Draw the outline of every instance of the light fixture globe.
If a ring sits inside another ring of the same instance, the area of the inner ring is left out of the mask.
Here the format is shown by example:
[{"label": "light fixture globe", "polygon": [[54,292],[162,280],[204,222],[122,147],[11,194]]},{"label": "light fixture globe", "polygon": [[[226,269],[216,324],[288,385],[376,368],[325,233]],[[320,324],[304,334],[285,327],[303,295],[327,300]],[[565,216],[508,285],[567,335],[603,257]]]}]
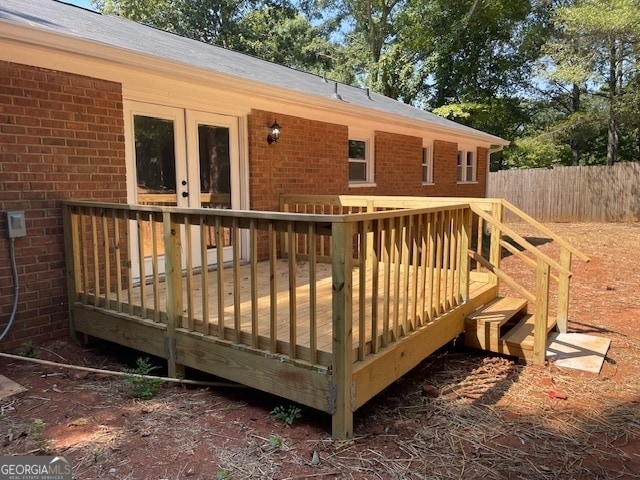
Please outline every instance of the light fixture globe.
[{"label": "light fixture globe", "polygon": [[267,137],[268,144],[277,143],[280,136],[280,132],[281,128],[277,121],[273,121],[275,122],[270,126],[271,132]]}]

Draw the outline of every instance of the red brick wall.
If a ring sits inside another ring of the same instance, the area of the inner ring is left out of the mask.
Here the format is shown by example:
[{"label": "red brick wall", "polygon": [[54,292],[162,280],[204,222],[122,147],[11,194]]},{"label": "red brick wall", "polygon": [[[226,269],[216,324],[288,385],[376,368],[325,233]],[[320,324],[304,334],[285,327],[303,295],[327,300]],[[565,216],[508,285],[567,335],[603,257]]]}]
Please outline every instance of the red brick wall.
[{"label": "red brick wall", "polygon": [[114,202],[126,201],[126,176],[121,85],[92,78],[0,61],[0,200],[0,324],[0,329],[4,328],[11,312],[13,291],[5,210],[24,210],[26,215],[27,237],[15,239],[16,260],[19,278],[19,302],[14,325],[0,345],[3,350],[16,348],[26,341],[41,342],[69,334],[64,251],[60,200],[65,199],[87,199]]},{"label": "red brick wall", "polygon": [[486,178],[487,156],[488,152],[486,148],[477,148],[477,182],[473,183],[464,183],[458,184],[456,179],[457,175],[457,160],[458,144],[453,142],[448,142],[439,140],[435,140],[433,145],[434,185],[423,186],[423,195],[428,196],[448,196],[471,197],[484,197],[486,190]]},{"label": "red brick wall", "polygon": [[375,187],[350,187],[346,193],[357,195],[424,195],[422,184],[422,138],[389,133],[376,130],[374,137],[374,179]]},{"label": "red brick wall", "polygon": [[[486,179],[486,148],[477,148],[477,183],[458,184],[456,180],[457,155],[458,147],[457,143],[435,140],[433,147],[434,173],[434,185],[422,185],[422,138],[377,131],[374,138],[375,187],[350,187],[348,181],[348,127],[262,111],[253,110],[249,118],[249,156],[251,208],[258,210],[277,210],[279,206],[279,196],[284,193],[321,194],[386,195],[441,196],[460,196],[481,197],[485,195]],[[277,144],[267,144],[268,127],[276,120],[282,128],[281,138]]]},{"label": "red brick wall", "polygon": [[[251,197],[251,208],[257,210],[279,210],[279,199],[281,194],[343,194],[347,191],[348,177],[348,127],[263,111],[253,110],[248,118],[249,132],[249,177]],[[269,145],[266,138],[270,131],[269,127],[276,120],[282,128],[280,140],[276,143]]]}]

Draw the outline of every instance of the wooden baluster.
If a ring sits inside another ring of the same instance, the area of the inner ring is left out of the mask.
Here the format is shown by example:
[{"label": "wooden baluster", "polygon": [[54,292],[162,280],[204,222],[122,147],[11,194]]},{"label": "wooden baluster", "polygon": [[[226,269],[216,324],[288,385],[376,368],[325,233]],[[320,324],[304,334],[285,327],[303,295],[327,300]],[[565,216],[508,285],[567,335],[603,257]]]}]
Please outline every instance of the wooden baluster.
[{"label": "wooden baluster", "polygon": [[459,283],[459,302],[463,304],[467,302],[469,298],[470,274],[470,258],[467,251],[470,249],[472,225],[472,211],[467,207],[464,211],[462,221],[460,241],[460,249],[459,253],[460,265],[459,270],[460,274]]},{"label": "wooden baluster", "polygon": [[[499,227],[495,225],[491,225],[490,252],[490,256],[489,260],[492,265],[497,268],[500,268],[501,252],[501,247],[500,242],[502,233]],[[502,222],[503,210],[502,203],[496,201],[492,206],[492,217],[498,222]],[[499,283],[497,275],[489,273],[489,282],[495,284]]]},{"label": "wooden baluster", "polygon": [[311,222],[308,226],[309,264],[309,302],[310,342],[310,363],[314,364],[317,363],[317,340],[318,336],[317,327],[317,276],[316,272],[317,254],[316,234],[315,230],[316,224]]}]

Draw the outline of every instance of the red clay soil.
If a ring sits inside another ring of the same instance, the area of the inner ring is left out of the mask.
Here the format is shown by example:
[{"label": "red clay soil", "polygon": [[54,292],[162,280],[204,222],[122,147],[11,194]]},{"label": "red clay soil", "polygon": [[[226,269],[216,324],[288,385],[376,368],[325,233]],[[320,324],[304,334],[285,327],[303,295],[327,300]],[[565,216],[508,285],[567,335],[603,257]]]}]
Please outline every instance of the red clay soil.
[{"label": "red clay soil", "polygon": [[[0,401],[0,455],[67,455],[73,458],[74,479],[299,479],[312,478],[395,479],[483,478],[494,479],[588,479],[639,478],[640,472],[640,300],[640,224],[552,224],[548,226],[592,257],[589,264],[574,260],[569,330],[610,337],[611,346],[600,375],[560,369],[552,363],[544,367],[524,366],[513,359],[463,349],[462,339],[440,350],[356,412],[355,440],[344,442],[330,440],[330,416],[300,406],[300,418],[293,418],[296,406],[276,397],[245,388],[164,387],[152,400],[141,400],[131,397],[122,378],[0,359],[0,373],[28,388],[26,392]],[[69,340],[35,347],[29,353],[51,361],[118,370],[133,366],[138,354],[111,344],[78,345]],[[511,256],[502,261],[511,274],[526,283],[534,278]],[[271,413],[277,406],[291,413],[291,426]],[[558,246],[535,234],[544,251],[554,252]]]}]

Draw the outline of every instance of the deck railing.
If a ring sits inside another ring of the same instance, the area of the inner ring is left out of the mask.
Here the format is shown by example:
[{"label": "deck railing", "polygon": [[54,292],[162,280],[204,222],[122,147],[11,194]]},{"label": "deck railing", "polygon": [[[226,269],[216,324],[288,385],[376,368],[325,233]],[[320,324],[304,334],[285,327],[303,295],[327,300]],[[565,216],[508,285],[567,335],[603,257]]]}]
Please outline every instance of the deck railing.
[{"label": "deck railing", "polygon": [[[467,225],[467,238],[471,244],[468,253],[477,272],[487,272],[487,282],[498,284],[502,282],[531,303],[535,308],[533,363],[543,363],[545,359],[548,329],[550,323],[549,300],[554,293],[557,298],[557,306],[554,313],[559,331],[566,332],[568,316],[572,256],[588,262],[588,257],[543,225],[504,199],[480,198],[454,198],[428,197],[325,195],[312,196],[300,195],[283,195],[281,199],[281,210],[300,212],[334,212],[339,213],[370,212],[431,207],[440,209],[449,206],[469,204],[473,218]],[[521,224],[527,224],[537,232],[543,234],[559,246],[559,256],[555,259],[542,252],[514,229],[503,223],[505,209]],[[532,269],[535,280],[533,292],[507,274],[501,267],[501,259],[505,253],[516,256],[525,269]]]},{"label": "deck railing", "polygon": [[[496,296],[498,282],[513,283],[526,298],[536,303],[536,360],[544,359],[543,339],[546,343],[550,269],[555,269],[559,287],[559,315],[567,309],[571,254],[577,252],[553,235],[562,248],[559,263],[532,249],[539,283],[534,295],[510,280],[499,264],[502,250],[511,248],[505,234],[530,251],[528,242],[501,222],[503,208],[517,209],[498,199],[329,196],[282,196],[282,212],[242,211],[96,203],[69,201],[62,203],[70,305],[82,318],[84,331],[104,333],[102,338],[115,339],[142,351],[166,357],[170,376],[178,375],[186,357],[196,368],[201,360],[193,350],[196,339],[205,339],[223,359],[222,347],[279,360],[282,375],[293,374],[288,366],[299,366],[331,382],[324,401],[310,390],[288,397],[333,413],[334,435],[347,438],[352,430],[352,412],[427,355],[464,331],[464,315]],[[469,303],[471,278],[480,279],[487,288]],[[275,393],[279,391],[268,379],[255,378],[250,385]],[[373,359],[384,357],[391,359],[384,371],[375,370]],[[87,323],[98,320],[101,331],[87,327]],[[534,220],[522,217],[548,234],[552,234]],[[406,339],[407,351],[392,348]],[[112,332],[113,328],[129,328],[131,332]],[[232,378],[242,380],[241,373]]]},{"label": "deck railing", "polygon": [[[322,335],[328,324],[338,329],[336,318],[354,327],[352,362],[360,360],[408,334],[464,301],[468,295],[468,256],[470,211],[468,205],[420,209],[338,214],[314,214],[258,212],[67,202],[64,206],[67,229],[67,249],[71,301],[167,325],[170,332],[177,328],[215,337],[220,340],[327,367],[335,363],[331,357],[336,348],[323,348]],[[333,312],[317,312],[318,296],[339,297]],[[206,251],[212,237],[228,247]],[[230,250],[230,261],[225,261],[225,248]]]}]

